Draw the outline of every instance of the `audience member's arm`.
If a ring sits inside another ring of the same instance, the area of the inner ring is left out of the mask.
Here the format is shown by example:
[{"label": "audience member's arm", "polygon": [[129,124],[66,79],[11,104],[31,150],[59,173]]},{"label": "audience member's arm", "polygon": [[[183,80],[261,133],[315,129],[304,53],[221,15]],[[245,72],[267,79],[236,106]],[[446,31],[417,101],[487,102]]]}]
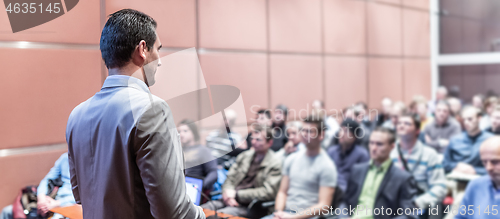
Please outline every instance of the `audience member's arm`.
[{"label": "audience member's arm", "polygon": [[443,200],[446,195],[447,190],[446,183],[446,179],[442,165],[437,157],[432,157],[429,159],[429,163],[426,175],[427,175],[427,182],[429,186],[429,190],[425,193],[417,197],[415,200],[416,206],[422,208],[426,208],[430,205],[434,206]]},{"label": "audience member's arm", "polygon": [[443,165],[445,173],[449,173],[457,166],[458,162],[454,161],[452,158],[452,150],[454,143],[453,141],[450,141],[450,143],[448,147],[446,149],[444,155],[443,161]]},{"label": "audience member's arm", "polygon": [[41,181],[37,189],[37,196],[42,197],[46,196],[48,191],[48,180],[50,179],[54,179],[58,178],[61,174],[61,167],[64,155],[60,156],[48,173]]},{"label": "audience member's arm", "polygon": [[205,218],[203,211],[192,203],[186,193],[185,178],[182,170],[184,169],[182,151],[177,131],[169,107],[163,102],[155,102],[142,114],[132,132],[136,161],[149,203],[152,216],[156,218],[170,218],[175,219],[186,218],[201,219]]},{"label": "audience member's arm", "polygon": [[[324,186],[320,186],[319,193],[319,202],[307,208],[302,212],[297,212],[298,209],[290,209],[293,211],[291,215],[293,217],[287,217],[285,218],[301,219],[310,218],[310,216],[307,211],[311,210],[310,212],[314,215],[321,215],[325,211],[324,209],[330,210],[330,208],[332,201],[333,195],[334,197],[335,188]],[[325,206],[329,206],[326,209]]]},{"label": "audience member's arm", "polygon": [[[413,177],[409,177],[407,181],[403,183],[401,187],[400,186],[399,197],[399,208],[406,209],[412,209],[416,207],[414,204],[414,200],[416,196],[417,192],[416,187],[416,183]],[[399,215],[401,216],[394,217],[394,219],[417,219],[417,215]]]},{"label": "audience member's arm", "polygon": [[203,189],[207,190],[211,190],[218,177],[217,172],[218,168],[217,167],[217,162],[214,158],[214,160],[212,160],[203,164],[203,167],[207,174],[206,175],[203,182]]},{"label": "audience member's arm", "polygon": [[253,200],[256,199],[260,201],[267,201],[274,200],[280,183],[281,177],[281,160],[277,158],[273,163],[270,171],[266,177],[265,175],[265,180],[263,186],[255,188],[244,189],[237,191],[236,197],[238,202],[243,203],[249,203]]},{"label": "audience member's arm", "polygon": [[281,211],[285,210],[287,195],[288,190],[289,186],[289,178],[287,175],[283,175],[281,181],[278,193],[276,197],[275,204],[275,210],[277,211]]},{"label": "audience member's arm", "polygon": [[486,168],[485,170],[484,166],[478,166],[480,167],[475,166],[477,167],[473,167],[476,173],[476,174],[481,175],[486,175],[487,173]]}]

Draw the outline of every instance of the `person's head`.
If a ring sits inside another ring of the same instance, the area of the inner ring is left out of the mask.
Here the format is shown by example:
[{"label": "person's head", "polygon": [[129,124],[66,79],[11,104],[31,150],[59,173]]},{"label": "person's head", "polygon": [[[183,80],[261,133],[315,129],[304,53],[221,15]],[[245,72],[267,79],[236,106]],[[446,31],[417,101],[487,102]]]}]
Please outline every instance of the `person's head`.
[{"label": "person's head", "polygon": [[272,145],[273,141],[273,137],[272,128],[268,126],[257,124],[253,124],[253,129],[251,137],[251,144],[256,153],[261,154],[265,154]]},{"label": "person's head", "polygon": [[500,105],[496,105],[493,109],[492,113],[490,117],[492,131],[495,132],[499,132],[500,130]]},{"label": "person's head", "polygon": [[415,95],[412,100],[408,107],[408,111],[412,113],[417,113],[417,108],[418,104],[423,103],[427,103],[427,99],[424,96],[420,95]]},{"label": "person's head", "polygon": [[273,116],[273,122],[278,125],[284,124],[286,122],[288,113],[288,107],[282,104],[278,104],[280,105],[277,105],[274,111]]},{"label": "person's head", "polygon": [[412,141],[418,138],[419,133],[420,135],[420,130],[421,122],[418,115],[416,114],[410,113],[406,113],[399,117],[397,126],[396,128],[398,137],[402,140],[405,141]]},{"label": "person's head", "polygon": [[427,117],[428,109],[427,102],[417,102],[415,106],[416,115],[417,114],[418,114],[421,120],[425,120]]},{"label": "person's head", "polygon": [[393,103],[391,99],[387,97],[383,98],[381,102],[382,108],[382,113],[385,115],[389,115],[391,110],[392,106]]},{"label": "person's head", "polygon": [[302,122],[300,121],[291,121],[293,122],[288,122],[286,126],[286,131],[288,139],[288,140],[292,141],[294,145],[298,145],[302,140],[301,132],[302,126]]},{"label": "person's head", "polygon": [[399,117],[400,116],[405,113],[406,113],[407,110],[405,104],[402,102],[398,102],[394,103],[391,110],[390,115],[391,120],[395,128],[397,126],[397,122]]},{"label": "person's head", "polygon": [[472,105],[477,108],[483,110],[483,108],[484,96],[481,94],[477,94],[473,96],[472,101]]},{"label": "person's head", "polygon": [[[349,147],[354,145],[359,136],[360,137],[361,137],[359,132],[359,125],[355,120],[349,119],[345,119],[341,124],[341,128],[340,128],[338,136],[339,140],[339,144],[345,147]],[[365,134],[366,133],[361,133],[361,134]]]},{"label": "person's head", "polygon": [[436,100],[445,100],[448,95],[448,91],[446,87],[442,86],[441,86],[437,89],[436,94]]},{"label": "person's head", "polygon": [[193,121],[187,119],[183,119],[179,124],[177,129],[180,135],[180,138],[182,146],[191,146],[198,142],[200,138],[197,126],[196,125]]},{"label": "person's head", "polygon": [[480,150],[480,154],[481,160],[492,181],[496,183],[497,189],[500,185],[500,136],[494,136],[485,140],[481,145]]},{"label": "person's head", "polygon": [[364,119],[368,112],[368,108],[366,104],[363,102],[359,102],[353,107],[355,117],[357,122],[362,122],[363,118]]},{"label": "person's head", "polygon": [[450,106],[448,102],[443,100],[439,101],[438,101],[435,108],[435,119],[437,124],[442,125],[448,120],[450,113]]},{"label": "person's head", "polygon": [[[110,71],[118,69],[123,69],[122,73],[131,75],[141,68],[141,77],[148,86],[152,86],[155,82],[154,76],[158,67],[161,63],[159,55],[159,51],[162,45],[156,31],[157,25],[156,21],[151,17],[141,12],[131,9],[123,9],[110,15],[102,31],[100,42],[100,49],[102,57],[106,66]],[[125,72],[130,69],[131,72]]]},{"label": "person's head", "polygon": [[262,109],[258,111],[256,116],[258,117],[256,119],[258,124],[266,126],[271,127],[272,123],[271,114],[269,110],[265,109]]},{"label": "person's head", "polygon": [[459,115],[462,108],[462,104],[460,100],[461,99],[459,99],[455,97],[451,97],[447,99],[448,104],[449,103],[451,115],[456,116],[454,115]]},{"label": "person's head", "polygon": [[462,110],[461,115],[463,120],[464,128],[469,134],[473,134],[477,133],[480,129],[479,127],[479,123],[481,115],[481,112],[476,108],[472,106],[467,106]]},{"label": "person's head", "polygon": [[373,161],[378,163],[382,163],[388,159],[391,152],[395,145],[396,136],[394,131],[390,129],[383,127],[378,127],[371,133],[369,143],[370,156]]},{"label": "person's head", "polygon": [[484,108],[485,112],[489,115],[491,115],[492,112],[495,105],[498,104],[499,101],[497,97],[493,96],[489,97],[488,97],[484,103]]},{"label": "person's head", "polygon": [[353,107],[348,107],[343,109],[343,119],[342,121],[346,119],[353,119],[354,121],[355,117],[355,113]]},{"label": "person's head", "polygon": [[320,147],[321,142],[323,139],[325,126],[324,122],[323,117],[321,117],[313,115],[310,115],[304,119],[301,131],[302,135],[302,140],[308,149],[309,148],[315,148]]}]

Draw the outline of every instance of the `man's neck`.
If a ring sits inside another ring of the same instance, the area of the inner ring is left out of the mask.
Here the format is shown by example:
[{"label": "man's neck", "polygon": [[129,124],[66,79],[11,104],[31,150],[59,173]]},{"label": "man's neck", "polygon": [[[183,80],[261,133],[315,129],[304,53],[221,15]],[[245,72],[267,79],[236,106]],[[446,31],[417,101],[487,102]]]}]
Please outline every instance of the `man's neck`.
[{"label": "man's neck", "polygon": [[475,137],[481,133],[481,130],[479,129],[475,129],[477,130],[474,130],[470,132],[468,131],[467,133],[469,137]]},{"label": "man's neck", "polygon": [[415,145],[417,140],[416,138],[404,139],[406,138],[401,138],[400,144],[400,148],[403,150],[407,151],[412,149]]},{"label": "man's neck", "polygon": [[265,156],[267,153],[267,151],[259,152],[256,151],[255,155],[255,159],[258,160],[262,160]]},{"label": "man's neck", "polygon": [[127,76],[134,77],[146,83],[144,77],[144,75],[142,71],[142,68],[136,65],[135,65],[131,62],[122,67],[118,68],[116,68],[108,69],[108,74],[109,76],[116,75],[123,75]]},{"label": "man's neck", "polygon": [[353,147],[354,147],[354,144],[343,144],[339,145],[341,146],[342,153],[346,153],[348,151]]},{"label": "man's neck", "polygon": [[319,154],[321,149],[321,146],[319,145],[311,147],[307,147],[307,151],[306,152],[307,156],[312,157],[313,157]]},{"label": "man's neck", "polygon": [[385,162],[389,159],[387,158],[381,161],[373,160],[373,164],[377,167],[379,167]]}]

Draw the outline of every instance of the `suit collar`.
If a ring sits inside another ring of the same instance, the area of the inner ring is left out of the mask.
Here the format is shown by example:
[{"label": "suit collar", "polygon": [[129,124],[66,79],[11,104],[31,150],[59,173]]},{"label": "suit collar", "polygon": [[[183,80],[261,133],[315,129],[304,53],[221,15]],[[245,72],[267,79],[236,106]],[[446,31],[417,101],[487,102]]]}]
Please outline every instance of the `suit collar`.
[{"label": "suit collar", "polygon": [[379,199],[379,197],[387,184],[389,184],[390,181],[393,175],[394,175],[393,172],[394,171],[393,164],[394,163],[390,162],[388,169],[378,189],[376,197],[374,203]]},{"label": "suit collar", "polygon": [[122,87],[132,87],[139,90],[149,93],[150,93],[150,91],[147,85],[141,80],[137,78],[129,76],[123,75],[110,75],[112,76],[108,76],[102,86],[101,90],[105,88]]}]

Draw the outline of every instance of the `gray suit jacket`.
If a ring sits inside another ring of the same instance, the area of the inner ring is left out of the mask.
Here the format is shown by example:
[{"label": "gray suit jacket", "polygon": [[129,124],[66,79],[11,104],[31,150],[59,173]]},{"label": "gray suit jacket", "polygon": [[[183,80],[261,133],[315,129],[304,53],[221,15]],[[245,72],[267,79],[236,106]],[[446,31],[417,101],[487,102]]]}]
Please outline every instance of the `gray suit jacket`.
[{"label": "gray suit jacket", "polygon": [[[416,195],[416,184],[412,176],[407,172],[397,168],[392,164],[391,164],[378,189],[375,202],[374,207],[379,209],[384,208],[384,214],[385,214],[387,208],[392,209],[392,215],[373,215],[375,219],[393,218],[400,219],[416,219],[418,216],[410,215],[397,215],[398,208],[401,208],[400,213],[404,213],[404,209],[412,209],[417,207],[412,203]],[[344,197],[348,208],[356,208],[359,202],[359,198],[369,169],[369,163],[364,163],[353,166],[348,183],[347,190]],[[369,208],[367,205],[365,208]]]},{"label": "gray suit jacket", "polygon": [[169,107],[166,102],[151,94],[146,84],[142,81],[136,78],[125,76],[109,76],[105,81],[101,90],[92,97],[79,105],[70,114],[66,130],[72,189],[76,202],[82,204],[84,219],[91,219],[118,218],[122,219],[151,218],[205,218],[203,212],[193,205],[186,193],[186,187],[184,173],[184,161],[178,133]]}]

